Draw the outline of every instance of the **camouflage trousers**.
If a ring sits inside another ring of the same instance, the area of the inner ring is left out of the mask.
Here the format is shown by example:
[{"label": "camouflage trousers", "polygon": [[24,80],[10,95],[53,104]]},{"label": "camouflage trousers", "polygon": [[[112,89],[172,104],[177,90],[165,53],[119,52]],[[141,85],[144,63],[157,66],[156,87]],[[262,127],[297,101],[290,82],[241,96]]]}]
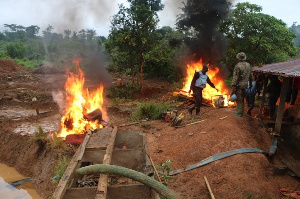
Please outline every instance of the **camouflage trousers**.
[{"label": "camouflage trousers", "polygon": [[237,98],[236,103],[237,101],[237,110],[235,114],[236,115],[241,117],[242,115],[243,117],[244,107],[244,102],[246,94],[245,89],[246,88],[238,88],[236,91]]}]

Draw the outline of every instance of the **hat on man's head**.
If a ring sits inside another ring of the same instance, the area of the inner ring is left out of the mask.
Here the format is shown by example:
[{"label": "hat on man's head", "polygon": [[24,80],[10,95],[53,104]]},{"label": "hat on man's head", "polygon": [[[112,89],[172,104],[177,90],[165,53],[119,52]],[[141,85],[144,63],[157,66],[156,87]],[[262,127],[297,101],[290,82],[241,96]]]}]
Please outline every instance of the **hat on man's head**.
[{"label": "hat on man's head", "polygon": [[245,58],[247,58],[245,53],[243,52],[239,52],[236,56],[236,57],[238,60],[242,60],[243,61],[247,59]]}]

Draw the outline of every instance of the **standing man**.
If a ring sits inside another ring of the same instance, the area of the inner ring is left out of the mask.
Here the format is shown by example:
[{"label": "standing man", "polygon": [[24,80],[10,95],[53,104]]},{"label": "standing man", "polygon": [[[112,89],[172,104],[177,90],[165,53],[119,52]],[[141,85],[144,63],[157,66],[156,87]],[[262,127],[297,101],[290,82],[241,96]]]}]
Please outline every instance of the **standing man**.
[{"label": "standing man", "polygon": [[195,72],[190,87],[189,93],[190,93],[192,89],[193,93],[194,98],[195,96],[195,105],[191,108],[189,110],[190,114],[192,114],[193,110],[196,109],[196,115],[199,115],[200,113],[200,107],[202,104],[202,91],[206,86],[207,83],[218,91],[218,89],[216,89],[214,84],[212,83],[207,74],[206,74],[208,70],[208,66],[206,65],[204,65],[201,71]]},{"label": "standing man", "polygon": [[248,81],[250,84],[249,86],[251,89],[252,85],[253,77],[252,70],[250,64],[245,61],[246,59],[246,54],[243,52],[241,52],[236,55],[236,57],[239,61],[235,66],[233,73],[232,86],[232,95],[234,92],[237,96],[237,110],[234,115],[241,117],[243,116],[245,94],[246,96],[245,90],[248,86]]}]

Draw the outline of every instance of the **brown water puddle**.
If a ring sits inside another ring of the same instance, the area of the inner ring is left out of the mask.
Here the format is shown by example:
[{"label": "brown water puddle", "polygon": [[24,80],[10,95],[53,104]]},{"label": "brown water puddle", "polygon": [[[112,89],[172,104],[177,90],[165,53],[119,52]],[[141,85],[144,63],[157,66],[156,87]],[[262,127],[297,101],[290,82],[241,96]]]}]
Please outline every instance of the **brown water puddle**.
[{"label": "brown water puddle", "polygon": [[12,183],[12,182],[24,179],[25,177],[18,173],[14,168],[6,166],[5,164],[0,164],[0,198],[14,198],[31,199],[29,198],[36,199],[41,199],[41,198],[35,190],[33,184],[29,182],[23,184],[17,187],[17,189],[13,189],[15,188],[11,186],[7,183]]}]

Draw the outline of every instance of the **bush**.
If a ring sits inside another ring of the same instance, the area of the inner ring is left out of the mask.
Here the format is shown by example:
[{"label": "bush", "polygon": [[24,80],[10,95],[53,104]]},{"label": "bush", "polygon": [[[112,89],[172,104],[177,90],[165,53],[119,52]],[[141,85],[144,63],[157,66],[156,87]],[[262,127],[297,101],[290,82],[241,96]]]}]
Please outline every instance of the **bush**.
[{"label": "bush", "polygon": [[135,121],[141,120],[144,119],[154,119],[152,120],[160,119],[162,115],[163,112],[169,109],[169,106],[166,104],[159,104],[151,102],[152,103],[143,103],[139,104],[137,108],[133,114],[131,119]]},{"label": "bush", "polygon": [[107,92],[108,92],[107,97],[111,98],[112,99],[131,99],[133,98],[133,94],[139,91],[140,91],[140,86],[138,85],[126,84],[120,87],[114,86],[108,89]]},{"label": "bush", "polygon": [[25,46],[23,42],[14,42],[16,43],[11,43],[7,44],[6,48],[7,52],[8,55],[12,58],[20,58],[18,59],[24,58],[26,51]]}]

